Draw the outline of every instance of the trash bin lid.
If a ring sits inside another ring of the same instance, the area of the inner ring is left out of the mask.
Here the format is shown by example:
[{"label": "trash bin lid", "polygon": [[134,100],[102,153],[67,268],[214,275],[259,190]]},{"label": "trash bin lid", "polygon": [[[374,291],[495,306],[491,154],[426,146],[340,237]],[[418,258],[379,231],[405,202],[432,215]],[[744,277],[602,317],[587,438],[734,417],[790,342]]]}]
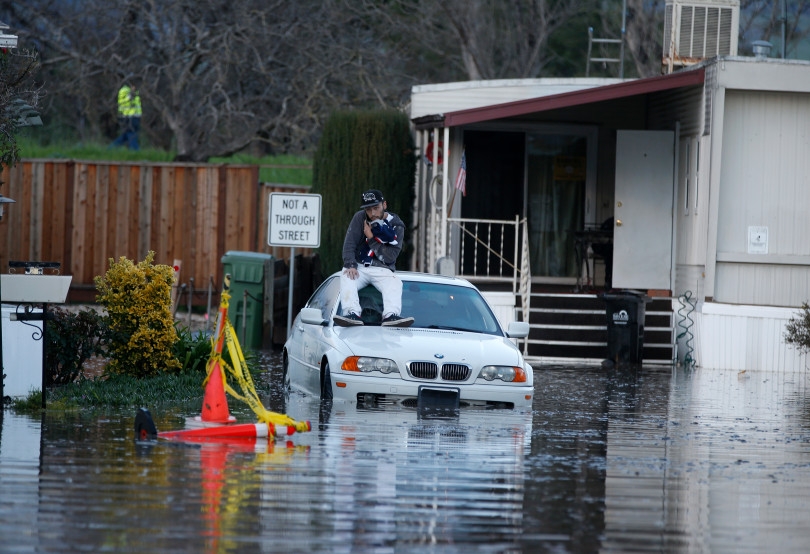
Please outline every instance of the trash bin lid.
[{"label": "trash bin lid", "polygon": [[251,263],[262,264],[266,261],[275,258],[270,254],[247,251],[229,251],[221,258],[221,263],[246,262]]},{"label": "trash bin lid", "polygon": [[646,302],[650,302],[652,299],[643,292],[635,290],[626,289],[626,290],[615,291],[612,293],[604,293],[599,296],[607,301],[616,301],[639,302],[637,303]]}]

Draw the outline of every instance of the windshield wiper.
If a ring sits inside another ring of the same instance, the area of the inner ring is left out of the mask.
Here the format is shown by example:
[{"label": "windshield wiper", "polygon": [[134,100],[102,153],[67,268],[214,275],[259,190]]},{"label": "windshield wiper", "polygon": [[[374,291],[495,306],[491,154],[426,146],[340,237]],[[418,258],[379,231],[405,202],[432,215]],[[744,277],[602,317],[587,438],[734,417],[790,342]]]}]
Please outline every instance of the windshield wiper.
[{"label": "windshield wiper", "polygon": [[434,324],[424,327],[429,329],[450,330],[458,331],[463,332],[472,332],[479,333],[480,331],[473,329],[454,326],[436,325]]}]

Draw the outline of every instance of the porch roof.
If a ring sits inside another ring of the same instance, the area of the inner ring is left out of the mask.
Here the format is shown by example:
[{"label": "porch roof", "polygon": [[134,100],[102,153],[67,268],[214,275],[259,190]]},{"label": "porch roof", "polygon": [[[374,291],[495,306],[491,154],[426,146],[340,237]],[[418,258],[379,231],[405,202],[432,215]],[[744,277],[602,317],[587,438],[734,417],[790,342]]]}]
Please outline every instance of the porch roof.
[{"label": "porch roof", "polygon": [[640,79],[553,95],[510,102],[420,117],[412,120],[418,129],[441,127],[452,127],[506,118],[523,116],[536,113],[635,96],[690,86],[703,85],[705,78],[705,67],[685,70],[666,75]]}]

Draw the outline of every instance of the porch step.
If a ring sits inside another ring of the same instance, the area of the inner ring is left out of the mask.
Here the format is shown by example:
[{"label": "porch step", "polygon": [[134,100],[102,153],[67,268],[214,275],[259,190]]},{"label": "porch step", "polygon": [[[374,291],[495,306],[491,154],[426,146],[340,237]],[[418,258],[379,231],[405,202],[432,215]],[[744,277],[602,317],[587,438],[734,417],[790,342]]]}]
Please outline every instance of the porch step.
[{"label": "porch step", "polygon": [[[531,297],[530,316],[530,332],[527,342],[527,358],[530,363],[600,363],[608,356],[607,343],[608,338],[606,306],[604,299],[595,294],[533,292]],[[674,357],[675,334],[671,298],[655,298],[646,304],[643,334],[643,364],[671,364]]]}]

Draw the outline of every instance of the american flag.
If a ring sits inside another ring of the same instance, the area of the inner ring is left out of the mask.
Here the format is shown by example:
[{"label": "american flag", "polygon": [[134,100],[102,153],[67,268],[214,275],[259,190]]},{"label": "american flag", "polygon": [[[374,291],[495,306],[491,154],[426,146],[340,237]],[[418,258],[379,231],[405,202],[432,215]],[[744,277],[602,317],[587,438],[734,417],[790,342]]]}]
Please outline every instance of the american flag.
[{"label": "american flag", "polygon": [[460,165],[455,184],[455,188],[458,190],[461,190],[463,196],[466,196],[466,153],[463,149]]}]

